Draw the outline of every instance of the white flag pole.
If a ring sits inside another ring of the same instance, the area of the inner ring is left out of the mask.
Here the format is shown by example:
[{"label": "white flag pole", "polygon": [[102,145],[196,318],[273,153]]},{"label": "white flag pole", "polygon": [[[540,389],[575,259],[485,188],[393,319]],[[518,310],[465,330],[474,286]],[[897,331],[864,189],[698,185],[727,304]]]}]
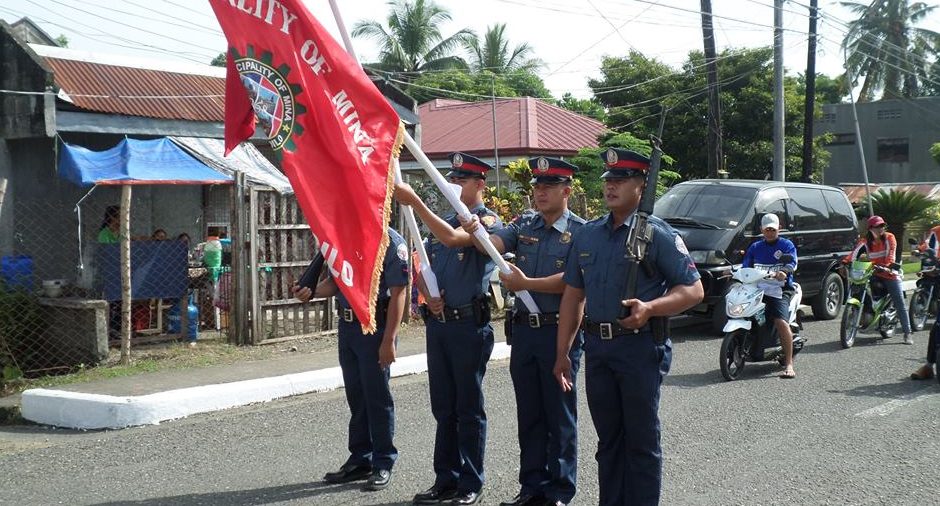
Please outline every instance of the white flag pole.
[{"label": "white flag pole", "polygon": [[[428,295],[432,298],[441,297],[436,277],[430,267],[430,263],[424,245],[424,240],[417,225],[413,210],[410,206],[401,205],[406,224],[411,234],[414,248],[418,251],[420,263],[418,267],[428,291]],[[348,54],[358,62],[358,58],[338,7],[335,0],[328,0]],[[396,183],[402,182],[401,170],[397,156],[393,161]]]},{"label": "white flag pole", "polygon": [[[471,216],[468,208],[459,198],[459,194],[448,184],[407,131],[404,136],[406,146],[455,210],[463,219],[469,220]],[[503,258],[490,240],[488,232],[483,227],[479,227],[474,234],[501,271],[506,274],[511,272],[507,262]],[[348,32],[345,27],[341,14],[335,0],[328,0],[348,53],[358,61]],[[432,285],[437,289],[437,284],[428,262],[422,239],[417,247],[422,264],[421,271],[431,297],[438,297],[431,290]],[[531,314],[540,312],[538,307],[528,291],[517,291],[515,295],[521,299]],[[409,206],[402,206],[408,225],[413,237],[420,238],[414,218],[413,212]],[[396,172],[396,181],[401,181],[400,168],[396,159],[394,165]],[[429,282],[429,278],[424,275],[428,274],[434,279]]]}]

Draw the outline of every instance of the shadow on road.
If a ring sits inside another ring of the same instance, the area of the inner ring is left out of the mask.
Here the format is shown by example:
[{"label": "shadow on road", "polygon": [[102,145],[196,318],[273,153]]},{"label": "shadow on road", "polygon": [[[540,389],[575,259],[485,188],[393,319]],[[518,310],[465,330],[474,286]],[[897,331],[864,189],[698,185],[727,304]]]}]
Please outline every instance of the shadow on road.
[{"label": "shadow on road", "polygon": [[[317,498],[316,503],[327,504],[331,503],[330,496],[337,493],[361,489],[363,483],[351,483],[340,485],[335,485],[322,482],[314,482],[278,486],[249,490],[214,492],[137,500],[113,501],[98,504],[97,506],[191,506],[211,504],[240,505],[258,505]],[[412,504],[410,501],[402,502],[381,503],[388,506]]]},{"label": "shadow on road", "polygon": [[[721,376],[720,370],[716,369],[702,373],[667,375],[663,383],[666,386],[670,386],[682,388],[694,388],[719,384],[730,383]],[[759,363],[747,363],[745,368],[735,382],[749,381],[754,380],[766,380],[769,378],[776,378],[776,374],[781,371],[780,366],[774,362],[761,362]]]},{"label": "shadow on road", "polygon": [[895,399],[912,393],[925,388],[925,382],[916,382],[912,381],[907,378],[900,378],[895,382],[887,383],[876,385],[862,385],[846,390],[828,390],[829,393],[843,394],[848,396],[857,397],[865,397]]}]

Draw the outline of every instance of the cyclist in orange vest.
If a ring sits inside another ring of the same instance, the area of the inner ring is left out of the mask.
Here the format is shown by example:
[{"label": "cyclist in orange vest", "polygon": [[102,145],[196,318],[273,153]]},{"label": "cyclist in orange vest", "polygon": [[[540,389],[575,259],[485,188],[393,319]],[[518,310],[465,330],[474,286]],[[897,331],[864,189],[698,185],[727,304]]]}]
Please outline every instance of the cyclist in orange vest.
[{"label": "cyclist in orange vest", "polygon": [[[895,262],[895,254],[897,247],[897,241],[893,233],[886,231],[886,222],[882,217],[875,215],[867,219],[868,231],[865,237],[860,239],[852,253],[845,258],[846,262],[853,261],[865,253],[872,263],[887,267]],[[892,298],[896,309],[899,314],[904,334],[904,344],[913,345],[910,323],[901,285],[901,278],[890,272],[877,269],[874,274],[885,287]]]}]

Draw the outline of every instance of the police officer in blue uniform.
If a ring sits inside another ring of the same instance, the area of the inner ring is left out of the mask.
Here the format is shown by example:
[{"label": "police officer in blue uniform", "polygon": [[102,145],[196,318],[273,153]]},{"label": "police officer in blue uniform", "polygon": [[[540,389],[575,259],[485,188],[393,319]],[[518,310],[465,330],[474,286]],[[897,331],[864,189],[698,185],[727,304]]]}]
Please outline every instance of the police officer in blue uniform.
[{"label": "police officer in blue uniform", "polygon": [[[407,184],[398,184],[394,196],[402,204],[411,205],[434,235],[428,246],[431,265],[441,292],[441,298],[430,298],[419,277],[419,284],[429,303],[421,309],[426,323],[429,385],[432,411],[437,423],[434,452],[435,481],[432,487],[414,497],[414,504],[437,504],[448,501],[452,504],[475,504],[479,499],[484,481],[483,467],[487,425],[482,388],[482,382],[494,344],[488,297],[489,280],[496,265],[490,258],[476,249],[470,236],[460,228],[455,214],[443,219],[434,215]],[[454,153],[450,155],[452,170],[446,175],[450,182],[461,186],[460,199],[491,233],[503,227],[497,215],[483,205],[483,193],[486,183],[486,173],[493,168],[476,157],[462,153]]]},{"label": "police officer in blue uniform", "polygon": [[[652,231],[643,268],[638,269],[636,299],[622,300],[628,269],[624,246],[645,185],[656,183],[646,180],[650,159],[631,151],[613,148],[601,155],[606,164],[604,195],[609,214],[584,225],[574,239],[563,278],[566,285],[560,308],[556,378],[564,391],[572,387],[572,365],[566,352],[574,341],[583,316],[586,396],[599,440],[597,455],[600,505],[656,505],[660,498],[662,461],[658,412],[661,382],[668,372],[671,361],[671,346],[663,319],[692,307],[703,299],[703,289],[695,265],[677,232],[659,218],[650,217]],[[630,310],[628,318],[618,318],[621,304]]]},{"label": "police officer in blue uniform", "polygon": [[305,302],[314,297],[325,297],[336,295],[339,312],[338,345],[339,360],[343,376],[347,401],[351,412],[348,439],[349,457],[339,470],[327,473],[323,479],[329,483],[344,483],[366,479],[366,490],[382,490],[390,484],[392,468],[399,454],[393,443],[394,427],[394,405],[389,386],[390,364],[395,361],[397,334],[407,302],[408,266],[408,249],[404,240],[395,230],[388,228],[389,242],[384,259],[376,307],[377,330],[371,334],[363,334],[360,324],[343,294],[337,290],[336,282],[329,276],[318,284],[315,291],[297,286],[293,289],[295,297]]},{"label": "police officer in blue uniform", "polygon": [[[529,210],[490,238],[501,254],[511,250],[517,255],[511,274],[499,273],[504,286],[511,291],[529,290],[538,307],[539,313],[530,313],[521,299],[517,298],[512,312],[506,316],[507,339],[512,345],[510,368],[517,405],[518,436],[520,448],[519,494],[500,506],[532,506],[568,504],[576,492],[577,447],[577,397],[574,389],[564,392],[559,389],[553,373],[555,363],[558,310],[564,285],[562,275],[573,237],[585,221],[567,208],[575,166],[557,158],[537,157],[528,161],[532,174],[532,194],[536,210]],[[579,331],[568,353],[571,364],[573,381],[580,364],[582,335]],[[463,226],[471,235],[477,225],[476,220]]]}]

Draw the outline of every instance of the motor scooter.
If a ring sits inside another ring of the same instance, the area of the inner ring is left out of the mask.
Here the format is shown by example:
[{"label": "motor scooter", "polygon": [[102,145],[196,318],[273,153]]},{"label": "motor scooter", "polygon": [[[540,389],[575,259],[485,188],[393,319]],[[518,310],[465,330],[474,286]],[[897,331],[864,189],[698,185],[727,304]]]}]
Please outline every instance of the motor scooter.
[{"label": "motor scooter", "polygon": [[873,276],[875,271],[889,272],[899,277],[901,272],[901,265],[895,262],[888,267],[865,261],[855,260],[846,269],[849,286],[848,296],[844,308],[840,328],[840,342],[843,348],[853,347],[857,334],[878,332],[883,340],[893,336],[900,321],[899,316],[892,299],[877,277]]},{"label": "motor scooter", "polygon": [[[921,268],[917,275],[916,287],[912,295],[909,310],[909,317],[912,331],[918,331],[924,329],[927,322],[931,316],[937,315],[940,296],[940,269],[938,269],[938,260],[933,248],[928,248],[924,251],[912,250],[912,256],[916,257],[921,259]],[[918,241],[909,239],[908,243],[915,247]]]},{"label": "motor scooter", "polygon": [[[720,350],[720,368],[722,376],[729,381],[737,379],[743,370],[747,362],[759,362],[776,361],[783,366],[784,354],[776,327],[772,321],[766,321],[765,313],[764,290],[757,285],[762,281],[772,278],[782,267],[791,261],[790,255],[783,255],[778,264],[768,269],[745,267],[733,267],[730,275],[734,282],[725,297],[728,320],[723,329],[724,335]],[[789,324],[793,337],[793,352],[794,356],[802,349],[806,341],[802,334],[802,312],[798,310],[802,295],[802,290],[798,283],[793,283],[794,292],[790,298],[789,307]]]}]

